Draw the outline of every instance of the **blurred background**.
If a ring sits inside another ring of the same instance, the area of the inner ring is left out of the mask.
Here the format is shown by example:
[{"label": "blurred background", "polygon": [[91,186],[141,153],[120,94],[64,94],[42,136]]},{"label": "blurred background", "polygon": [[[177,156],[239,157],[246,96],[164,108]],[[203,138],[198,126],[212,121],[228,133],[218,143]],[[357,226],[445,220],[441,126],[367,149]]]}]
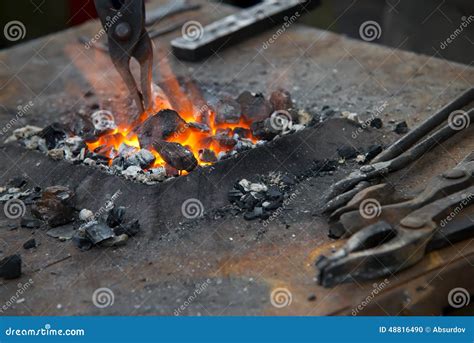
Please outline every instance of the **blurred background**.
[{"label": "blurred background", "polygon": [[[362,23],[369,20],[378,22],[382,29],[382,36],[374,42],[384,45],[468,64],[473,64],[474,46],[474,0],[426,0],[422,1],[404,0],[321,0],[320,6],[302,19],[305,24],[343,34],[360,40],[359,28]],[[93,0],[15,0],[15,1],[0,1],[0,24],[3,29],[9,21],[18,20],[26,26],[26,36],[21,42],[74,26],[96,17]],[[233,0],[219,1],[214,2],[223,2],[233,6],[244,8],[262,2],[258,0]],[[6,40],[4,35],[0,35],[0,48],[5,48],[18,43]],[[444,47],[443,44],[454,32],[458,32],[455,39]]]}]

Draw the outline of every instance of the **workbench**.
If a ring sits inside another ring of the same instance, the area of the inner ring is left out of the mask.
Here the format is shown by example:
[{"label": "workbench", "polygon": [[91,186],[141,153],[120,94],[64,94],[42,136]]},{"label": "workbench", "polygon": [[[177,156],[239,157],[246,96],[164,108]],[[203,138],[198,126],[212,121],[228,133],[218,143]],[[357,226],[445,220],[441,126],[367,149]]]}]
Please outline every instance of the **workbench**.
[{"label": "workbench", "polygon": [[[25,229],[8,230],[4,216],[0,221],[0,249],[3,256],[20,250],[23,260],[23,275],[19,280],[0,280],[0,299],[2,303],[15,294],[19,284],[33,280],[32,286],[21,296],[26,300],[12,305],[4,314],[11,315],[173,315],[186,300],[188,304],[180,315],[313,315],[348,314],[370,294],[375,282],[346,284],[326,290],[316,284],[314,261],[319,254],[343,244],[327,238],[327,224],[324,218],[312,215],[323,193],[334,180],[330,176],[307,180],[298,186],[302,194],[291,207],[298,208],[297,214],[289,212],[282,221],[276,220],[264,228],[260,222],[247,222],[240,218],[207,221],[198,225],[187,225],[177,215],[166,218],[168,209],[157,205],[166,203],[167,193],[162,191],[155,207],[141,213],[143,232],[122,248],[80,251],[69,242],[60,242],[37,230],[33,236],[42,244],[36,249],[24,250],[20,247],[33,233]],[[233,94],[246,90],[268,92],[279,87],[288,88],[299,107],[312,111],[320,110],[324,105],[361,114],[387,103],[381,119],[385,122],[405,120],[411,128],[474,84],[474,67],[350,39],[328,32],[295,23],[265,50],[261,46],[274,34],[274,29],[258,34],[199,63],[185,63],[172,57],[169,41],[179,35],[179,31],[155,39],[155,61],[154,80],[159,81],[174,76],[187,77]],[[17,106],[32,101],[33,107],[15,123],[15,128],[26,124],[44,126],[88,109],[91,101],[122,115],[118,120],[125,120],[126,113],[120,112],[126,102],[126,90],[107,55],[78,43],[78,36],[92,37],[101,29],[97,19],[75,28],[21,44],[0,53],[0,126],[4,126],[15,116]],[[439,314],[437,303],[454,286],[473,287],[470,277],[474,263],[474,240],[468,240],[431,254],[415,267],[388,278],[390,284],[359,314]],[[56,184],[66,184],[76,189],[81,205],[98,209],[103,203],[107,187],[120,187],[126,195],[117,202],[140,216],[140,199],[147,197],[147,187],[95,171],[50,160],[40,154],[9,146],[0,148],[0,186],[12,177],[25,174],[32,183],[44,187]],[[466,132],[430,152],[406,174],[398,173],[392,177],[403,180],[403,187],[411,188],[422,185],[432,176],[455,165],[474,145],[472,126]],[[221,4],[202,1],[202,9],[164,20],[160,25],[170,24],[174,20],[198,20],[204,25],[238,10]],[[307,137],[311,144],[306,147],[322,158],[335,153],[333,138],[321,134],[321,138]],[[92,305],[92,293],[101,286],[114,290],[114,305],[104,308]],[[280,308],[271,305],[271,291],[281,287],[291,291],[291,304]],[[378,140],[387,144],[394,139],[393,135],[376,134]],[[37,174],[37,163],[49,166],[49,173]],[[205,285],[203,291],[189,302],[190,297],[200,285]],[[342,167],[334,176],[341,178],[350,170]],[[213,192],[208,189],[195,189],[196,197],[203,192]],[[92,99],[83,95],[91,89],[95,95]],[[350,131],[338,138],[350,141]],[[150,1],[149,7],[157,6],[161,1]],[[89,188],[94,182],[103,184],[95,189]],[[445,280],[454,278],[457,282],[446,285]]]}]

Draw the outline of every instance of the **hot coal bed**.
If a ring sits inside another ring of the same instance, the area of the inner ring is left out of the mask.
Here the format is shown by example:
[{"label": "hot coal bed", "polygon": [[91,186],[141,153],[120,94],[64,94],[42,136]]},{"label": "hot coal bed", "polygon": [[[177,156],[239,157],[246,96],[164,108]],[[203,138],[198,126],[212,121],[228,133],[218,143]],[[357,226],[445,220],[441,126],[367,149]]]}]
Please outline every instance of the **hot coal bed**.
[{"label": "hot coal bed", "polygon": [[[354,113],[336,110],[324,105],[319,113],[310,113],[297,107],[287,90],[277,89],[268,96],[245,91],[235,98],[227,94],[214,97],[209,89],[198,89],[194,83],[193,88],[200,96],[184,104],[169,99],[159,87],[155,89],[155,107],[153,111],[133,118],[124,123],[116,123],[113,112],[95,107],[90,113],[82,113],[65,123],[53,123],[44,128],[29,126],[16,129],[5,143],[18,144],[26,149],[40,151],[54,160],[68,162],[73,165],[85,165],[96,170],[147,185],[165,183],[203,170],[212,175],[225,160],[238,159],[247,152],[255,150],[253,159],[257,164],[259,159],[274,149],[288,155],[287,147],[297,143],[278,143],[281,138],[291,139],[294,133],[318,126],[330,118],[341,117],[359,131],[361,123]],[[140,232],[140,221],[127,212],[125,206],[115,206],[115,200],[120,194],[111,194],[108,201],[96,212],[78,205],[74,191],[64,186],[52,185],[43,189],[31,186],[21,177],[15,177],[0,189],[0,200],[10,209],[12,218],[18,213],[28,213],[21,217],[20,227],[31,229],[48,229],[47,234],[62,241],[71,240],[80,250],[88,250],[95,246],[110,247],[126,244],[127,240]],[[309,176],[332,174],[341,163],[352,160],[356,163],[365,163],[381,151],[381,145],[371,145],[358,149],[346,145],[338,147],[338,159],[312,160],[293,172],[272,171],[272,166],[259,165],[255,167],[256,176],[250,181],[242,177],[234,178],[234,184],[226,190],[227,205],[207,214],[217,216],[223,211],[234,215],[242,215],[245,220],[269,221],[295,194],[295,184]],[[8,256],[0,263],[1,275],[6,278],[18,277],[21,272],[21,256]],[[202,208],[190,202],[187,219],[196,219],[203,215]],[[381,128],[381,120],[373,117],[366,125]],[[24,243],[25,250],[36,247],[36,241],[32,239]],[[233,176],[250,174],[237,169]],[[18,225],[11,224],[13,230]]]}]

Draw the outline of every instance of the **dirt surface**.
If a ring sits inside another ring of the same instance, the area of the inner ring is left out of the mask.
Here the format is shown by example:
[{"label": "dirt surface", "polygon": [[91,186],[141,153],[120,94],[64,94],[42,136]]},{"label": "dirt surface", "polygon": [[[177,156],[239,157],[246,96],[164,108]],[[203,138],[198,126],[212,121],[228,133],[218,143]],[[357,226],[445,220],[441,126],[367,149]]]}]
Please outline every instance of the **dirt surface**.
[{"label": "dirt surface", "polygon": [[[323,217],[313,215],[321,204],[321,196],[334,181],[347,174],[354,165],[343,163],[335,174],[303,179],[295,188],[299,194],[282,215],[267,225],[257,221],[251,222],[226,214],[216,219],[213,210],[224,204],[226,192],[236,179],[277,170],[296,172],[312,161],[336,157],[336,149],[345,143],[362,148],[375,140],[387,144],[398,136],[391,133],[389,120],[405,120],[412,127],[470,86],[474,76],[474,68],[467,66],[351,40],[338,35],[298,25],[294,25],[265,50],[262,46],[273,34],[272,30],[258,35],[235,47],[222,51],[202,63],[184,63],[171,57],[169,41],[178,31],[156,40],[154,80],[167,81],[174,75],[189,77],[234,95],[246,89],[268,93],[279,86],[289,89],[298,105],[311,113],[319,112],[324,105],[368,116],[382,105],[383,130],[368,130],[353,137],[355,127],[349,121],[335,120],[275,142],[272,149],[262,148],[217,165],[161,185],[150,187],[107,175],[87,167],[53,161],[35,152],[28,152],[14,145],[0,148],[0,186],[12,177],[24,174],[31,184],[43,187],[58,184],[70,186],[76,192],[79,206],[94,210],[104,206],[105,199],[120,188],[123,195],[116,201],[140,219],[144,231],[120,248],[94,249],[82,253],[69,242],[58,242],[40,230],[8,229],[9,222],[1,212],[0,237],[1,257],[20,250],[23,260],[23,276],[19,279],[0,282],[0,302],[7,302],[22,284],[33,281],[31,287],[3,313],[11,315],[94,315],[105,314],[122,315],[181,314],[204,315],[316,315],[348,312],[371,292],[374,283],[343,285],[327,290],[316,285],[314,261],[317,256],[342,244],[327,237],[327,223]],[[55,120],[66,120],[79,111],[90,111],[90,104],[98,103],[102,108],[111,109],[124,121],[128,115],[119,110],[128,106],[125,90],[107,56],[99,51],[86,48],[76,40],[80,35],[92,36],[100,29],[97,21],[71,30],[37,40],[0,52],[0,125],[5,128],[16,113],[16,106],[33,101],[32,109],[15,122],[12,129],[27,124],[46,125]],[[394,174],[392,182],[398,182],[401,177],[409,183],[407,191],[424,184],[430,176],[456,164],[474,145],[472,127],[459,137],[429,153],[407,173]],[[469,241],[432,254],[416,267],[390,278],[390,290],[429,271],[437,271],[462,252],[466,257],[474,253],[474,245]],[[206,4],[201,11],[178,16],[208,23],[233,11],[230,7]],[[198,221],[190,222],[181,216],[181,203],[188,198],[200,198],[208,215]],[[114,304],[103,309],[95,306],[92,301],[94,291],[102,287],[110,289],[114,296]],[[270,302],[272,291],[282,286],[291,292],[291,304],[280,309]],[[35,249],[25,250],[20,246],[32,236],[41,244]],[[71,255],[67,259],[44,269],[39,269]],[[82,96],[91,89],[94,94],[91,98]],[[196,297],[196,289],[202,290]]]}]

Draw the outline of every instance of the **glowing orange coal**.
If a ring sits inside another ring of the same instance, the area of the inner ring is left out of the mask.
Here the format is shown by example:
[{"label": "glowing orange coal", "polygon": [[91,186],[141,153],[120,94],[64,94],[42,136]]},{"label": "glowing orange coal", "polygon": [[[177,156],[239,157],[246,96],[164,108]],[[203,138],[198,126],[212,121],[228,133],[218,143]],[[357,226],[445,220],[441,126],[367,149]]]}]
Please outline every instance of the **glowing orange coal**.
[{"label": "glowing orange coal", "polygon": [[[88,149],[109,158],[109,164],[117,156],[120,145],[123,143],[138,150],[141,149],[140,143],[137,134],[133,131],[137,126],[153,115],[158,115],[159,110],[170,109],[176,110],[179,114],[188,124],[180,131],[176,132],[166,139],[168,142],[177,142],[191,150],[201,166],[211,164],[201,160],[199,156],[199,151],[203,149],[208,149],[213,151],[216,156],[220,153],[232,150],[233,146],[227,146],[220,144],[218,140],[213,138],[218,134],[233,137],[233,129],[240,128],[249,129],[251,123],[241,119],[239,123],[222,123],[216,124],[214,120],[216,114],[206,105],[197,110],[192,102],[181,90],[178,83],[169,82],[173,84],[168,84],[167,90],[171,89],[173,93],[170,98],[174,100],[172,106],[167,99],[164,99],[162,94],[156,96],[153,113],[144,113],[140,115],[138,120],[133,123],[123,125],[119,125],[116,129],[99,137],[97,141],[91,143],[87,143]],[[156,150],[149,148],[156,158],[153,168],[166,165]],[[206,124],[209,128],[208,132],[202,131],[195,128],[188,123],[195,122]],[[249,137],[252,142],[256,143],[256,139]],[[202,99],[198,99],[200,103],[203,103]],[[197,95],[193,93],[193,98]]]}]

